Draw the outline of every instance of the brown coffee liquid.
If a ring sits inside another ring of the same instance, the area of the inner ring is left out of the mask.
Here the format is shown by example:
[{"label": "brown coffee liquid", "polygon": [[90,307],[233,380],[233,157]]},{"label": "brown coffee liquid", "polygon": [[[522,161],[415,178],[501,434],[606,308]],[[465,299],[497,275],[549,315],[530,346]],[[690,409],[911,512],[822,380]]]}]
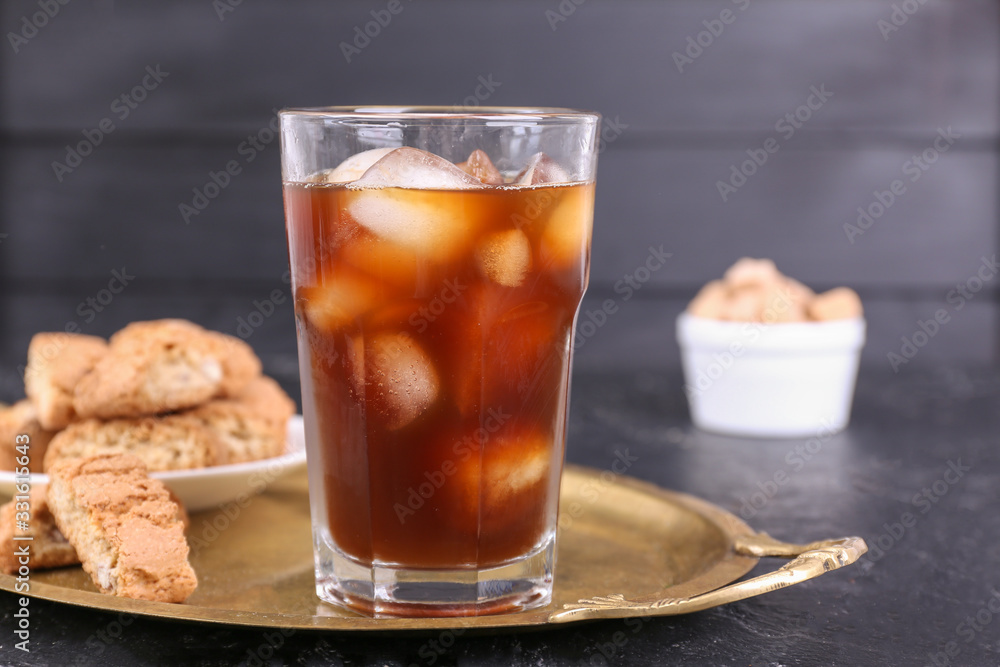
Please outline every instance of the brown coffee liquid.
[{"label": "brown coffee liquid", "polygon": [[285,198],[302,368],[312,372],[303,382],[305,411],[314,410],[330,532],[340,550],[363,563],[379,562],[417,568],[479,568],[497,565],[528,553],[554,528],[566,425],[572,326],[587,281],[594,184],[444,191],[400,189],[356,190],[340,185],[285,184]]}]

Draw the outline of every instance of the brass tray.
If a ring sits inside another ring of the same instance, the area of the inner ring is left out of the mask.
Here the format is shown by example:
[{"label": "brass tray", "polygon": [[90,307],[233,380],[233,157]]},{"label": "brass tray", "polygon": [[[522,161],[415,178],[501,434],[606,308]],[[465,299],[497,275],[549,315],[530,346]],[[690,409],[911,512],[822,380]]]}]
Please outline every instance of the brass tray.
[{"label": "brass tray", "polygon": [[[85,607],[161,618],[249,626],[343,631],[526,627],[591,619],[680,614],[704,609],[790,586],[853,562],[868,549],[861,538],[847,538],[802,545],[785,544],[755,531],[733,515],[702,500],[625,477],[567,465],[562,484],[560,532],[553,601],[548,607],[514,614],[458,618],[369,618],[321,603],[315,595],[307,486],[305,471],[270,485],[268,491],[240,505],[234,503],[191,516],[192,564],[199,577],[199,588],[184,605],[133,600],[100,594],[80,566],[30,573],[29,596]],[[780,569],[746,581],[731,583],[751,570],[764,555],[794,558]],[[0,589],[13,592],[17,581],[10,575],[0,575]]]}]

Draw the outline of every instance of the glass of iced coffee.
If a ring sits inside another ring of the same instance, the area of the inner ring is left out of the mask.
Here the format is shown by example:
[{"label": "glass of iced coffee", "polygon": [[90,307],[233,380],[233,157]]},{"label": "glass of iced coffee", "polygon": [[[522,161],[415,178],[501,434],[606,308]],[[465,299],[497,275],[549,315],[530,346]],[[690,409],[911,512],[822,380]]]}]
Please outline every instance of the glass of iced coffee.
[{"label": "glass of iced coffee", "polygon": [[374,615],[435,616],[503,613],[546,605],[551,598],[559,488],[565,443],[574,321],[588,280],[599,115],[566,109],[538,108],[340,107],[281,111],[282,169],[288,242],[298,339],[318,593],[321,599]]}]

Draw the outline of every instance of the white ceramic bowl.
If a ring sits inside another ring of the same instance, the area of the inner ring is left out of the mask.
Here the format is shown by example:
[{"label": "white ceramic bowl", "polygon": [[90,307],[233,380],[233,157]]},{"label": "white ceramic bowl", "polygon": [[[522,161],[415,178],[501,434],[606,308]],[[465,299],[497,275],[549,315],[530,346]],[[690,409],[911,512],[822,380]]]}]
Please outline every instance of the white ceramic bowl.
[{"label": "white ceramic bowl", "polygon": [[821,322],[773,323],[732,322],[701,318],[683,312],[677,319],[677,338],[680,346],[687,395],[694,424],[701,429],[734,435],[758,437],[807,437],[841,431],[848,423],[861,350],[865,339],[865,320],[861,318]]}]

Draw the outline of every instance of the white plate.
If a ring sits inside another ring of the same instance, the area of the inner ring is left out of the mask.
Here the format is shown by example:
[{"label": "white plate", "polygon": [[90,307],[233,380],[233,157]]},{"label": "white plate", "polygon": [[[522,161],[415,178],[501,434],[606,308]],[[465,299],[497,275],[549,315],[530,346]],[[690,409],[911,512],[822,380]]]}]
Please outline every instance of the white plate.
[{"label": "white plate", "polygon": [[[279,457],[244,463],[189,470],[181,470],[150,473],[151,477],[162,480],[181,500],[188,511],[193,512],[214,507],[237,499],[242,494],[253,495],[263,490],[272,482],[304,466],[306,462],[303,421],[301,416],[293,416],[288,423],[286,453]],[[14,494],[15,476],[12,471],[0,471],[0,495],[10,496]],[[40,473],[32,473],[30,477],[31,484],[48,484],[48,475]]]}]

